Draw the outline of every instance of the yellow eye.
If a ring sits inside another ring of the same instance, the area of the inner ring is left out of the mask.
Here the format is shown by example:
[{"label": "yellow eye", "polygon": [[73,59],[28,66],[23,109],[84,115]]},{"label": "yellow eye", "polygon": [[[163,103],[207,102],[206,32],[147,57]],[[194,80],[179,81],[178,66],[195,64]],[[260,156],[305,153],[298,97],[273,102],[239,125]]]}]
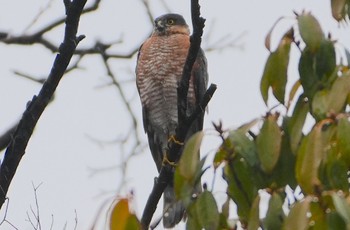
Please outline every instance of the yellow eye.
[{"label": "yellow eye", "polygon": [[175,20],[173,19],[168,19],[167,22],[168,25],[172,25],[175,24]]}]

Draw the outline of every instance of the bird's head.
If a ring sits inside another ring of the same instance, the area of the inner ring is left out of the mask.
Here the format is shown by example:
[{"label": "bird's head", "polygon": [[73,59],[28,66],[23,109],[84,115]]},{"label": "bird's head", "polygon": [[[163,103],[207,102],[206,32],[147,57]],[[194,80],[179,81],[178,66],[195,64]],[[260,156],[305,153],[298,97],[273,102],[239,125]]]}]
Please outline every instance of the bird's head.
[{"label": "bird's head", "polygon": [[162,36],[162,35],[179,34],[177,33],[189,35],[189,29],[184,18],[181,15],[177,14],[165,14],[155,19],[154,24],[154,28],[153,35]]}]

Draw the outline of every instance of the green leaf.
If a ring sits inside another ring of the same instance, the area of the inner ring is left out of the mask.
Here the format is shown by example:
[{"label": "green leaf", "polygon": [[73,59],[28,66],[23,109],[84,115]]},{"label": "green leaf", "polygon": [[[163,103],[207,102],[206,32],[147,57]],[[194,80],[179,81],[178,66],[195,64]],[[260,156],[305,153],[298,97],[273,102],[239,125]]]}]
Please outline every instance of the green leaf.
[{"label": "green leaf", "polygon": [[252,129],[250,128],[253,128],[261,119],[259,118],[258,118],[251,120],[251,121],[244,124],[240,126],[237,130],[238,130],[243,133],[246,133]]},{"label": "green leaf", "polygon": [[333,202],[336,210],[347,224],[349,225],[350,223],[350,206],[348,201],[342,197],[337,193],[333,193],[332,196]]},{"label": "green leaf", "polygon": [[334,113],[338,113],[344,111],[344,108],[347,101],[347,98],[350,92],[350,74],[349,72],[342,77],[337,78],[332,87],[329,96],[329,103],[328,110]]},{"label": "green leaf", "polygon": [[230,140],[234,150],[234,152],[240,154],[247,162],[250,166],[258,165],[259,161],[257,156],[256,151],[255,145],[253,141],[247,137],[246,133],[242,130],[238,129],[239,130],[234,130],[229,133],[229,140]]},{"label": "green leaf", "polygon": [[296,165],[296,178],[299,184],[302,189],[306,194],[310,194],[314,193],[315,186],[319,186],[321,184],[318,176],[318,172],[320,164],[323,159],[325,151],[325,147],[328,142],[326,133],[323,129],[323,125],[326,125],[326,121],[322,121],[315,126],[309,134],[302,140],[300,148],[298,149]]},{"label": "green leaf", "polygon": [[141,229],[141,225],[135,214],[131,214],[128,218],[125,226],[125,230],[137,230]]},{"label": "green leaf", "polygon": [[266,37],[265,38],[265,46],[270,52],[271,50],[271,37],[272,33],[276,26],[284,17],[281,17],[277,19],[275,23],[274,23],[272,27],[269,31]]},{"label": "green leaf", "polygon": [[228,184],[227,193],[231,198],[237,205],[237,212],[239,217],[241,221],[247,222],[249,218],[250,209],[254,200],[258,193],[257,184],[255,180],[256,174],[252,167],[242,158],[236,158],[230,162],[224,168],[224,178]]},{"label": "green leaf", "polygon": [[303,12],[302,14],[297,17],[299,32],[302,38],[306,45],[307,46],[309,47],[312,52],[315,52],[319,47],[321,43],[321,42],[324,38],[324,34],[319,23],[315,17],[310,13],[306,12]]},{"label": "green leaf", "polygon": [[182,176],[189,180],[193,179],[196,173],[197,167],[199,163],[199,152],[201,144],[202,139],[204,135],[204,132],[200,131],[200,132],[195,133],[187,142],[185,146],[181,157],[179,161],[177,169]]},{"label": "green leaf", "polygon": [[260,197],[258,194],[255,198],[250,211],[249,218],[248,226],[248,230],[255,230],[259,228],[260,226],[259,211]]},{"label": "green leaf", "polygon": [[198,217],[198,221],[201,227],[201,229],[215,230],[218,228],[219,224],[220,218],[217,205],[212,193],[208,191],[205,191],[199,195],[197,201],[196,199],[195,204],[196,212]]},{"label": "green leaf", "polygon": [[268,91],[271,86],[272,91],[276,99],[282,104],[284,104],[285,88],[287,81],[287,72],[289,61],[290,50],[290,46],[292,41],[293,34],[293,30],[291,28],[282,38],[278,47],[276,51],[272,52],[269,57],[265,66],[260,86],[261,93],[265,104],[267,104],[268,96]]},{"label": "green leaf", "polygon": [[183,200],[186,206],[188,205],[191,199],[192,192],[194,185],[195,187],[196,180],[197,175],[201,173],[201,164],[199,155],[199,151],[204,133],[201,131],[194,134],[187,142],[184,148],[184,150],[175,171],[174,176],[174,188],[175,194],[177,198]]},{"label": "green leaf", "polygon": [[312,110],[311,112],[314,118],[318,121],[326,118],[327,116],[329,104],[329,94],[330,94],[328,89],[326,89],[316,92],[312,101]]},{"label": "green leaf", "polygon": [[287,126],[287,130],[290,140],[290,145],[292,153],[296,154],[296,152],[298,148],[303,134],[302,131],[309,109],[309,105],[307,101],[304,96],[305,95],[300,95],[296,104],[294,108],[293,113],[289,120],[288,121]]},{"label": "green leaf", "polygon": [[[267,178],[269,186],[269,187],[278,188],[282,188],[286,186],[287,185],[293,189],[297,186],[296,178],[295,177],[295,173],[290,173],[295,171],[296,154],[291,152],[290,147],[289,138],[285,133],[282,137],[281,150],[280,156],[278,161],[272,174]],[[285,127],[284,130],[286,130]]]},{"label": "green leaf", "polygon": [[263,222],[265,228],[271,230],[279,230],[281,229],[283,220],[285,216],[282,208],[283,202],[280,195],[279,194],[274,192],[271,196],[269,201],[268,210],[266,214],[266,216]]},{"label": "green leaf", "polygon": [[328,113],[332,113],[336,114],[340,112],[344,111],[345,105],[347,104],[347,100],[350,90],[350,75],[348,74],[344,76],[337,78],[330,89],[326,89],[319,91],[316,93],[312,102],[312,108],[314,116],[318,119],[322,119],[327,117]]},{"label": "green leaf", "polygon": [[226,219],[230,218],[229,217],[230,209],[230,199],[228,195],[227,198],[225,202],[223,203],[222,208],[222,214],[225,218]]},{"label": "green leaf", "polygon": [[341,216],[337,212],[333,211],[329,213],[327,213],[327,224],[325,229],[328,230],[337,230],[344,229],[348,229],[350,228],[346,226],[346,224]]},{"label": "green leaf", "polygon": [[189,206],[186,210],[188,214],[188,218],[186,224],[186,229],[189,230],[196,230],[201,229],[201,228],[196,210],[195,202],[194,202],[189,205]]},{"label": "green leaf", "polygon": [[302,200],[295,203],[291,208],[289,214],[286,218],[283,224],[283,230],[305,229],[307,229],[309,222],[307,215],[309,211],[311,199],[310,197],[306,197],[306,198]]},{"label": "green leaf", "polygon": [[302,51],[298,66],[300,78],[300,82],[303,88],[305,94],[307,98],[312,99],[314,94],[319,87],[319,81],[318,77],[316,73],[315,66],[314,61],[315,63],[315,59],[314,55],[308,47],[307,47]]},{"label": "green leaf", "polygon": [[349,191],[348,174],[348,168],[346,163],[338,152],[339,150],[337,142],[335,141],[336,133],[336,128],[333,128],[334,132],[332,135],[331,141],[326,148],[327,149],[325,157],[320,168],[320,178],[323,184],[325,190],[342,190],[345,192]]},{"label": "green leaf", "polygon": [[300,80],[297,80],[293,85],[289,94],[287,106],[287,110],[289,110],[291,104],[294,99],[294,95],[295,96],[297,91],[301,85]]},{"label": "green leaf", "polygon": [[261,164],[262,170],[267,173],[270,174],[273,170],[279,158],[280,153],[281,149],[281,143],[282,137],[280,129],[277,123],[277,116],[269,114],[266,118],[258,136],[256,140],[257,147],[257,151]]},{"label": "green leaf", "polygon": [[348,174],[348,168],[345,162],[340,160],[333,160],[335,161],[329,163],[327,168],[328,176],[330,182],[333,189],[339,189],[344,191],[345,192],[349,191]]},{"label": "green leaf", "polygon": [[[322,203],[322,207],[318,199],[313,202],[310,202],[309,208],[310,210],[311,216],[309,215],[310,222],[315,224],[313,226],[314,228],[312,229],[323,230],[328,230],[328,228],[326,218],[326,214],[324,211],[324,205],[326,205]],[[322,196],[322,202],[325,200],[329,200],[328,195],[326,196]],[[308,198],[312,199],[312,197],[308,196]]]},{"label": "green leaf", "polygon": [[350,165],[350,143],[349,139],[350,135],[350,123],[348,118],[347,117],[343,117],[338,120],[337,131],[337,144],[338,144],[341,157],[342,160],[343,158],[348,168]]},{"label": "green leaf", "polygon": [[227,141],[228,142],[230,141],[226,140],[225,140],[221,147],[219,148],[214,157],[213,162],[214,169],[216,170],[221,164],[222,163],[229,157],[229,152],[227,150],[232,148],[233,147],[228,147]]},{"label": "green leaf", "polygon": [[336,62],[336,58],[334,46],[333,42],[329,40],[322,40],[317,50],[313,52],[308,46],[303,50],[300,58],[299,65],[300,82],[303,87],[305,95],[311,100],[316,92],[321,89],[328,88],[337,79]]},{"label": "green leaf", "polygon": [[184,150],[180,159],[178,165],[175,170],[174,177],[174,189],[176,198],[181,200],[186,208],[190,204],[192,199],[192,195],[194,188],[199,188],[200,184],[199,184],[202,173],[202,168],[205,162],[206,157],[200,160],[199,157],[199,151],[204,133],[202,131],[194,134],[187,142],[184,148]]},{"label": "green leaf", "polygon": [[345,10],[346,0],[331,0],[331,4],[332,14],[333,18],[337,20],[338,22],[344,19],[345,15]]},{"label": "green leaf", "polygon": [[320,45],[320,46],[315,55],[315,67],[316,73],[320,81],[321,80],[324,86],[325,85],[331,85],[333,82],[337,77],[336,70],[335,72],[336,64],[336,57],[334,45],[334,42],[330,40],[323,40]]}]

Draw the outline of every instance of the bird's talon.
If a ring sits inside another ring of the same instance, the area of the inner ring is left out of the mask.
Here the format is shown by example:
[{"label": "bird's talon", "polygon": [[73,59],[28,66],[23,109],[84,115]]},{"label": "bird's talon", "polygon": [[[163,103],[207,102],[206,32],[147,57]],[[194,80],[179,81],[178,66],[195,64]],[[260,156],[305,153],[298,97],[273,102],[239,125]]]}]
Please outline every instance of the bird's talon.
[{"label": "bird's talon", "polygon": [[165,153],[163,159],[162,165],[164,166],[165,165],[171,165],[169,166],[176,167],[177,165],[177,163],[173,162],[170,161],[167,156],[167,153]]},{"label": "bird's talon", "polygon": [[175,135],[171,135],[168,140],[168,142],[172,142],[171,141],[179,145],[182,145],[183,147],[184,143],[179,141],[175,138]]}]

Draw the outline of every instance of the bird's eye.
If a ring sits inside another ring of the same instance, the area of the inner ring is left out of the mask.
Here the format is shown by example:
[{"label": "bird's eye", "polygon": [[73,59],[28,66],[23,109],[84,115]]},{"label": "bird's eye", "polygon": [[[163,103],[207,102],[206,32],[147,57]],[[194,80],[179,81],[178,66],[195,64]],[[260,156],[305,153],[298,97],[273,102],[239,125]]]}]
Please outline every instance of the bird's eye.
[{"label": "bird's eye", "polygon": [[168,19],[167,22],[168,25],[173,25],[175,22],[175,20],[173,19]]}]

